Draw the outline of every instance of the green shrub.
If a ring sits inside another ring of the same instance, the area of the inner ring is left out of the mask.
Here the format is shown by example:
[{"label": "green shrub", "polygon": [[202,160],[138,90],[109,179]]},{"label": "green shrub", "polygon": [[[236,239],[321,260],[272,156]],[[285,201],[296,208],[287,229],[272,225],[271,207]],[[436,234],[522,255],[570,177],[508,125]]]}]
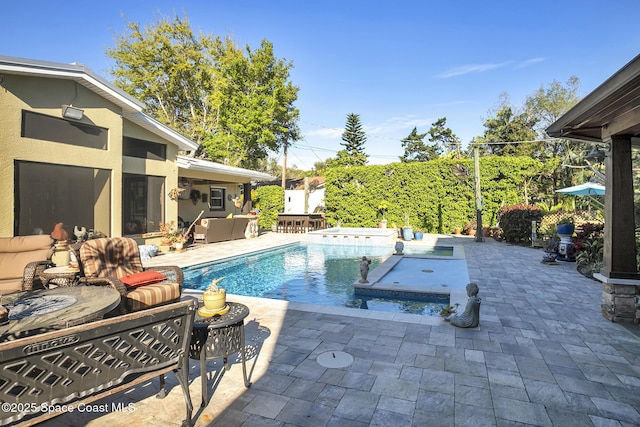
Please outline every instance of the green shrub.
[{"label": "green shrub", "polygon": [[265,228],[270,229],[277,220],[278,214],[284,210],[284,191],[282,187],[273,185],[274,186],[265,186],[257,188],[256,193],[256,208],[260,210],[259,220],[258,221],[259,227],[263,229]]},{"label": "green shrub", "polygon": [[498,211],[498,215],[502,236],[507,242],[514,243],[531,243],[532,225],[532,221],[540,221],[542,217],[542,212],[539,207],[528,205],[520,204],[518,205],[504,206]]}]

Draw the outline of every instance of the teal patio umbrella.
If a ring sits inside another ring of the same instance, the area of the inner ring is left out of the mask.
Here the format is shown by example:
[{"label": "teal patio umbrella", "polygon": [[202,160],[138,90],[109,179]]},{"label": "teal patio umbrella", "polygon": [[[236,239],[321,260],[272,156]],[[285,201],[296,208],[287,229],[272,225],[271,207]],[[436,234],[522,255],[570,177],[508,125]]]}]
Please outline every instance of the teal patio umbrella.
[{"label": "teal patio umbrella", "polygon": [[605,195],[605,187],[599,184],[591,182],[586,182],[586,183],[557,190],[556,192],[569,195],[584,196]]},{"label": "teal patio umbrella", "polygon": [[603,203],[592,196],[599,196],[605,194],[605,186],[596,183],[590,182],[586,182],[586,183],[557,190],[555,191],[562,194],[578,196],[589,196],[588,205],[589,212],[591,212],[591,201],[592,199],[597,206],[603,207]]}]

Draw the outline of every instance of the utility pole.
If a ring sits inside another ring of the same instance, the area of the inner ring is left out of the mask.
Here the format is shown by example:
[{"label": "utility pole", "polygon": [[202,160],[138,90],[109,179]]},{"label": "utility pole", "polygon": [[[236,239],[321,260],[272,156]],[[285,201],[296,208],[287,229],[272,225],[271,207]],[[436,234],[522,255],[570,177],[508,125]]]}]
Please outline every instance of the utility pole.
[{"label": "utility pole", "polygon": [[283,190],[286,190],[286,164],[287,154],[288,142],[287,133],[285,133],[285,141],[283,147],[283,154],[282,175],[282,179],[281,183]]},{"label": "utility pole", "polygon": [[474,149],[474,171],[475,193],[476,217],[476,235],[475,242],[482,242],[484,241],[482,225],[482,211],[483,207],[482,204],[482,199],[480,185],[480,175],[479,152],[479,146],[475,144]]}]

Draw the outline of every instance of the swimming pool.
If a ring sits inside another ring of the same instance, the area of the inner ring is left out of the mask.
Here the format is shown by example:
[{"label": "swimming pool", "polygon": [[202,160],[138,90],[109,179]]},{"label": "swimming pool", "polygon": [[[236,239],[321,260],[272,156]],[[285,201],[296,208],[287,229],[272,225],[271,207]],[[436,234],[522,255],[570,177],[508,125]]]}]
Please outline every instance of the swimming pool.
[{"label": "swimming pool", "polygon": [[215,278],[226,277],[219,285],[227,290],[229,294],[252,296],[323,305],[368,309],[398,313],[407,313],[431,315],[437,314],[442,306],[448,304],[449,299],[436,294],[432,299],[424,296],[421,301],[402,297],[392,298],[361,296],[355,297],[353,283],[360,278],[359,263],[363,255],[372,260],[370,271],[391,256],[393,249],[389,247],[359,247],[344,245],[295,244],[223,260],[184,268],[184,288],[202,290]]}]

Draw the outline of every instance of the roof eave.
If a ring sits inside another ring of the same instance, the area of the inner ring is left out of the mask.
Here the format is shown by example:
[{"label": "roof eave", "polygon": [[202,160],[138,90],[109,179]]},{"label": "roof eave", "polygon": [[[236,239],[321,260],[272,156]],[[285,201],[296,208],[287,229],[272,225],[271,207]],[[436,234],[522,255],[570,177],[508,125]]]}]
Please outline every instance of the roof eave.
[{"label": "roof eave", "polygon": [[640,81],[640,55],[638,55],[598,87],[590,93],[546,129],[547,134],[553,137],[592,142],[602,142],[602,127],[609,121],[593,119],[614,111],[615,106],[612,106],[611,101],[618,99],[620,93],[624,93],[629,86],[637,86]]},{"label": "roof eave", "polygon": [[264,181],[273,180],[275,177],[269,174],[232,166],[201,159],[180,155],[177,158],[178,169],[205,172],[216,173],[246,178],[257,181]]}]

